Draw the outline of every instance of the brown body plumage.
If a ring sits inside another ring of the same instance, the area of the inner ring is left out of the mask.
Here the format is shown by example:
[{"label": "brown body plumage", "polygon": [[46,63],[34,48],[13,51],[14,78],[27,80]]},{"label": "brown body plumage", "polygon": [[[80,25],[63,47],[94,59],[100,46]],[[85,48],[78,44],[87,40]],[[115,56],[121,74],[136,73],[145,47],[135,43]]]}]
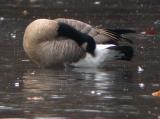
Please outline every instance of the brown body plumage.
[{"label": "brown body plumage", "polygon": [[57,36],[57,31],[59,27],[58,24],[60,22],[67,24],[79,31],[89,35],[90,36],[95,40],[97,44],[106,43],[111,41],[117,43],[123,41],[127,40],[126,39],[121,37],[121,36],[116,34],[109,31],[104,31],[104,30],[93,27],[90,25],[80,21],[71,19],[58,18],[58,19],[53,20],[43,19],[39,19],[34,21],[28,25],[25,31],[23,41],[23,46],[25,51],[30,58],[37,64],[41,66],[50,66],[59,64],[60,65],[75,62],[81,59],[86,55],[85,48],[82,47],[84,46],[79,46],[75,41],[65,37],[61,37]]},{"label": "brown body plumage", "polygon": [[57,27],[57,22],[53,20],[41,19],[39,19],[34,21],[26,28],[23,41],[23,46],[25,51],[32,60],[37,64],[43,66],[50,66],[56,64],[56,65],[60,65],[64,63],[73,62],[77,61],[85,55],[85,54],[84,50],[77,45],[74,41],[67,38],[58,37],[56,36],[58,25]]},{"label": "brown body plumage", "polygon": [[72,19],[56,18],[58,19],[53,20],[55,21],[65,23],[73,27],[79,31],[80,31],[89,35],[92,37],[93,37],[97,44],[99,44],[106,43],[111,41],[115,43],[128,42],[129,39],[127,39],[111,31],[106,29],[106,30],[94,27],[88,24],[81,21],[76,20]]}]

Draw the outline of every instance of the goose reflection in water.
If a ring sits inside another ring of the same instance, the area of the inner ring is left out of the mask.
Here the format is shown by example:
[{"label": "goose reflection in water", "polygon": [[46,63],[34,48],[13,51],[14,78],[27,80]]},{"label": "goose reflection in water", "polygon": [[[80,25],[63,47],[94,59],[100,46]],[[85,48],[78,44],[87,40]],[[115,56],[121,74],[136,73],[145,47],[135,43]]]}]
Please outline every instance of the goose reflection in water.
[{"label": "goose reflection in water", "polygon": [[[61,87],[65,86],[69,88],[71,88],[71,86],[74,86],[73,83],[78,84],[85,85],[85,83],[94,84],[99,81],[103,83],[106,83],[113,84],[122,80],[125,80],[125,82],[132,82],[132,73],[128,71],[127,72],[121,71],[117,71],[113,70],[107,71],[104,69],[96,69],[87,68],[89,69],[83,68],[71,68],[73,69],[60,70],[62,69],[55,70],[45,69],[29,70],[26,74],[25,72],[23,77],[24,79],[24,85],[26,89],[34,89],[47,90],[51,90],[55,88],[55,86],[61,86]],[[77,82],[77,80],[79,81],[83,80],[85,80],[81,82]]]},{"label": "goose reflection in water", "polygon": [[[125,82],[124,84],[123,84],[121,79],[125,79],[126,78],[130,79],[131,78],[128,74],[117,71],[113,70],[107,71],[103,69],[92,69],[72,68],[74,69],[58,70],[51,70],[45,69],[29,70],[25,73],[24,74],[23,79],[24,77],[24,86],[23,90],[27,100],[24,104],[24,106],[26,102],[26,106],[32,107],[35,102],[37,103],[37,108],[31,110],[34,111],[36,115],[37,114],[43,115],[44,114],[43,109],[45,108],[48,112],[46,113],[58,114],[62,113],[64,114],[68,114],[87,113],[91,113],[95,115],[98,113],[107,114],[116,113],[117,109],[115,107],[115,100],[114,102],[115,98],[116,100],[122,97],[122,94],[117,94],[123,92],[123,88],[128,88]],[[113,104],[109,101],[113,100]],[[121,84],[123,85],[118,85]]]}]

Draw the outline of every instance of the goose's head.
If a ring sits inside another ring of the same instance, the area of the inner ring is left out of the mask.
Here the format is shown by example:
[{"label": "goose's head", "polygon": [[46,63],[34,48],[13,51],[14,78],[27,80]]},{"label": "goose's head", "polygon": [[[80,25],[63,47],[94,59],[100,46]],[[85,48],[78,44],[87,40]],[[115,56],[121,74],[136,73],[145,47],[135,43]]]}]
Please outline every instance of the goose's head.
[{"label": "goose's head", "polygon": [[95,56],[95,51],[96,45],[95,41],[92,37],[88,36],[91,37],[87,39],[87,44],[86,51],[92,55],[93,56]]}]

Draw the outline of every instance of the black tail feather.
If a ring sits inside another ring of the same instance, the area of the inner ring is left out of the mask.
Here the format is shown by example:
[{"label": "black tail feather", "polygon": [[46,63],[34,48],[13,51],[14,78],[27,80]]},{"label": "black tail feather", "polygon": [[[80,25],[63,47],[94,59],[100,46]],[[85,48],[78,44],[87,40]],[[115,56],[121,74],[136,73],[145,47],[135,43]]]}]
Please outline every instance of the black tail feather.
[{"label": "black tail feather", "polygon": [[136,33],[136,31],[135,30],[127,29],[106,29],[112,32],[114,32],[118,34],[123,34],[132,33]]},{"label": "black tail feather", "polygon": [[130,61],[132,58],[134,54],[134,51],[132,47],[130,46],[114,46],[107,49],[110,49],[119,51],[119,55],[117,56],[117,60],[125,60]]},{"label": "black tail feather", "polygon": [[124,38],[122,39],[124,39],[128,42],[132,44],[133,44],[133,41],[127,38],[122,37]]}]

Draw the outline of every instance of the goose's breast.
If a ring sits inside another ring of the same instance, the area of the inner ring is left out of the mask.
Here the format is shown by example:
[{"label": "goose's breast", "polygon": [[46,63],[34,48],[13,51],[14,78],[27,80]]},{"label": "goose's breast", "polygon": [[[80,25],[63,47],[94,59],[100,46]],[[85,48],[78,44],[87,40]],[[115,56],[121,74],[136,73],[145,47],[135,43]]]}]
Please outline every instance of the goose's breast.
[{"label": "goose's breast", "polygon": [[75,62],[79,60],[83,57],[85,56],[85,54],[84,50],[77,45],[73,40],[65,39],[61,38],[61,39],[51,41],[43,42],[40,44],[38,49],[37,52],[41,60],[41,64],[43,64],[47,66],[50,65],[62,64],[66,62],[68,63],[71,62]]}]

